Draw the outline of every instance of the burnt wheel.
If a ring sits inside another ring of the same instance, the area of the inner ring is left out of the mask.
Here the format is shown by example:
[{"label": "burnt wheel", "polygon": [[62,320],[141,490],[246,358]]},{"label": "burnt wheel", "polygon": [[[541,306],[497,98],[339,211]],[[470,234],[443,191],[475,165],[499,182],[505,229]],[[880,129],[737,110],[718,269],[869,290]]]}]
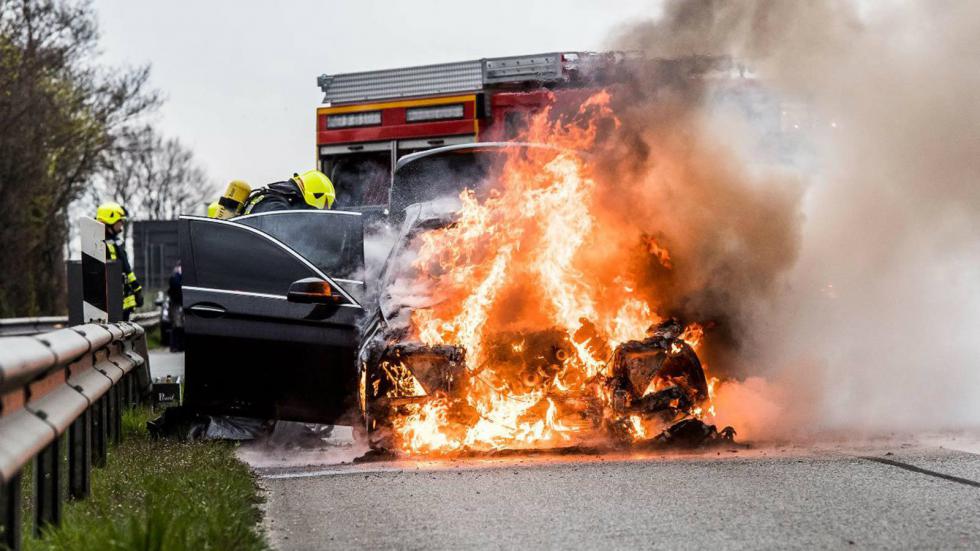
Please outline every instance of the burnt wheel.
[{"label": "burnt wheel", "polygon": [[384,372],[375,365],[362,363],[359,370],[358,410],[360,415],[355,420],[353,429],[355,440],[367,444],[371,450],[393,450],[394,446],[390,416],[388,401],[385,397],[391,389],[391,384]]},{"label": "burnt wheel", "polygon": [[708,386],[703,367],[695,351],[686,342],[678,340],[673,343],[662,364],[656,377],[678,381],[692,393],[696,403],[708,399]]}]

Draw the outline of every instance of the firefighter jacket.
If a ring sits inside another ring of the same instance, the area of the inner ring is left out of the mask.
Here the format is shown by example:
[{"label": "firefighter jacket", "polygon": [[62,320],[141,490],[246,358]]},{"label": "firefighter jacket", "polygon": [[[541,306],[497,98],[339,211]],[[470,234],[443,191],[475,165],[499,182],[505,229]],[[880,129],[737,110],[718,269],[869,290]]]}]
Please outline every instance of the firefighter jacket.
[{"label": "firefighter jacket", "polygon": [[124,281],[123,286],[123,306],[124,316],[127,320],[132,311],[143,303],[142,288],[133,271],[129,262],[125,249],[122,244],[113,239],[106,239],[106,249],[109,262],[115,260],[120,263]]},{"label": "firefighter jacket", "polygon": [[251,214],[274,211],[304,209],[313,208],[307,204],[301,191],[296,183],[290,180],[270,184],[251,193],[245,204],[244,214]]}]

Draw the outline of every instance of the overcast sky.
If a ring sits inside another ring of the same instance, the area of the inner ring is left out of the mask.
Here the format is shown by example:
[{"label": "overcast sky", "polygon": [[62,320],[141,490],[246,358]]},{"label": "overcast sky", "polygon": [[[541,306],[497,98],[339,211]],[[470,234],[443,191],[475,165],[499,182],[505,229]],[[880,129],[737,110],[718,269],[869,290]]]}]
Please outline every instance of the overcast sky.
[{"label": "overcast sky", "polygon": [[659,15],[659,0],[618,0],[614,2],[567,0],[559,2],[505,1],[474,2],[417,0],[403,2],[302,0],[274,2],[246,1],[173,1],[94,0],[100,23],[105,61],[111,64],[152,64],[152,83],[168,99],[154,120],[163,133],[178,137],[191,148],[219,187],[231,179],[246,179],[254,188],[315,166],[314,110],[323,97],[315,81],[319,74],[355,71],[561,50],[600,50],[615,28],[632,21]]}]

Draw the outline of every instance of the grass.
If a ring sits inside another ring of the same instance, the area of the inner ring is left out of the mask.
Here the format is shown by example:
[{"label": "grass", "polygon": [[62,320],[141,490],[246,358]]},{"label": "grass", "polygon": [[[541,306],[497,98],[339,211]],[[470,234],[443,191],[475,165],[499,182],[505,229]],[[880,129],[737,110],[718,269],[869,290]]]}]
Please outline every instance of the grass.
[{"label": "grass", "polygon": [[146,429],[146,422],[152,415],[146,408],[125,412],[123,419],[124,442],[110,450],[106,469],[92,469],[92,493],[86,500],[66,503],[61,526],[45,530],[41,538],[35,538],[25,529],[24,550],[139,550],[143,551],[222,550],[258,550],[269,548],[258,526],[260,516],[255,481],[248,468],[234,458],[234,445],[222,442],[181,442],[151,439]]},{"label": "grass", "polygon": [[146,334],[147,344],[148,349],[153,349],[161,347],[162,335],[161,336],[162,331],[161,327],[158,323],[156,326],[146,330]]}]

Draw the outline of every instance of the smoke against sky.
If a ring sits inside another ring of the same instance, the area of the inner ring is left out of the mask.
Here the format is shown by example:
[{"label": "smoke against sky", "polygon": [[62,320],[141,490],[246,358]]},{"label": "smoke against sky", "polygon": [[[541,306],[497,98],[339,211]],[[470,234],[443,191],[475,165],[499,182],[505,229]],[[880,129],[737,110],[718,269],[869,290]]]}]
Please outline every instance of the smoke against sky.
[{"label": "smoke against sky", "polygon": [[[755,243],[768,247],[774,240],[792,245],[776,252],[791,261],[767,294],[750,296],[736,309],[741,326],[750,329],[739,351],[741,373],[763,376],[778,386],[769,398],[783,403],[767,409],[774,424],[804,423],[814,427],[863,427],[869,430],[955,426],[980,422],[977,329],[980,325],[980,230],[980,164],[975,156],[980,144],[980,110],[977,106],[980,53],[980,6],[964,2],[863,4],[848,2],[695,1],[668,3],[662,17],[625,28],[613,38],[614,46],[665,56],[688,54],[730,55],[748,64],[764,84],[785,101],[805,104],[808,115],[804,131],[812,158],[798,167],[805,189],[801,203],[785,202],[784,220],[798,224],[798,241],[782,222],[768,235],[751,235]],[[735,132],[703,105],[705,141],[741,145],[752,134]],[[725,189],[732,172],[722,166],[722,174],[710,176]],[[740,147],[728,147],[744,156],[742,166],[760,162]],[[735,205],[743,217],[756,217],[760,210]],[[763,185],[758,192],[769,198],[774,188]]]}]

